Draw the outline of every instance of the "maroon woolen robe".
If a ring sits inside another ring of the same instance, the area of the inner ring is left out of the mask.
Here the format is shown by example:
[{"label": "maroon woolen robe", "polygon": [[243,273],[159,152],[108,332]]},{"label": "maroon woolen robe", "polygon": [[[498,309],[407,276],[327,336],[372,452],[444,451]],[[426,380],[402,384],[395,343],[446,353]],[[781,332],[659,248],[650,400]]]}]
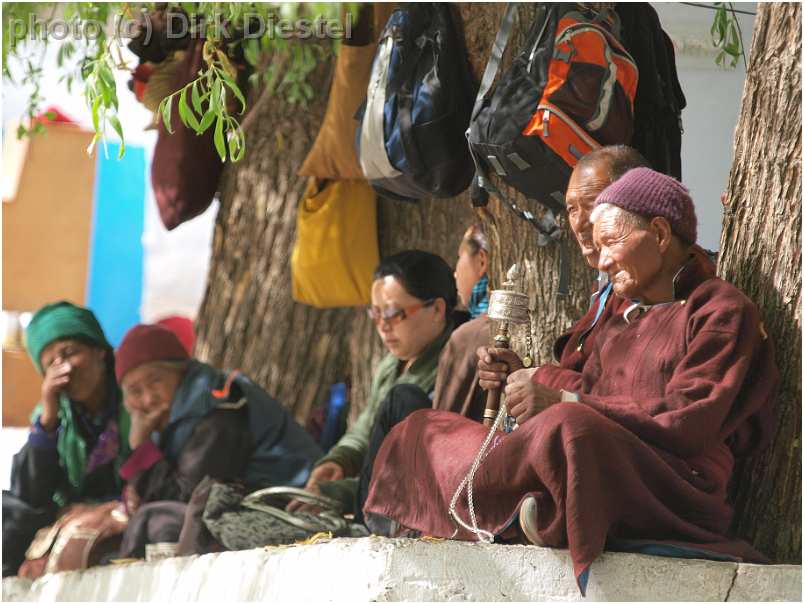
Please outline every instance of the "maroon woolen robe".
[{"label": "maroon woolen robe", "polygon": [[[558,389],[569,380],[573,384],[578,380],[586,362],[590,355],[597,337],[610,320],[619,315],[633,303],[629,300],[617,297],[611,292],[606,301],[604,309],[596,321],[599,300],[596,293],[593,302],[585,315],[572,325],[570,329],[559,337],[554,344],[553,353],[559,364],[544,365],[538,368],[532,378],[534,382]],[[705,250],[695,244],[691,249],[691,254],[695,259],[701,280],[715,276],[715,267]]]},{"label": "maroon woolen robe", "polygon": [[433,408],[457,413],[478,421],[482,421],[486,398],[485,393],[479,386],[477,372],[477,348],[491,345],[493,321],[485,314],[465,323],[454,330],[440,355],[433,397]]},{"label": "maroon woolen robe", "polygon": [[[477,374],[478,359],[476,352],[479,347],[492,345],[494,322],[485,315],[466,323],[454,331],[440,357],[432,408],[458,413],[481,423],[485,407],[486,395],[479,385]],[[534,374],[534,380],[549,386],[568,372],[580,373],[590,353],[597,335],[609,320],[624,310],[631,303],[611,295],[606,299],[604,309],[595,322],[599,301],[596,293],[587,312],[555,341],[554,354],[558,364],[541,366]]]},{"label": "maroon woolen robe", "polygon": [[[609,321],[600,333],[582,373],[569,372],[553,386],[577,391],[581,401],[555,404],[507,434],[498,433],[474,480],[474,501],[479,526],[498,535],[514,533],[521,501],[530,494],[537,498],[537,530],[546,545],[569,548],[577,578],[603,550],[607,537],[685,543],[750,561],[765,560],[745,542],[731,540],[727,535],[733,512],[725,496],[735,456],[749,453],[766,443],[773,429],[773,405],[778,379],[771,343],[764,333],[756,306],[734,286],[711,275],[711,266],[694,256],[675,278],[675,302],[655,306],[626,322],[621,314]],[[365,511],[394,519],[402,525],[433,536],[451,537],[455,527],[448,514],[449,500],[468,471],[486,433],[485,426],[447,412],[424,410],[415,413],[394,428],[378,453]],[[469,521],[465,494],[456,507],[461,517]],[[468,531],[460,529],[457,539],[475,539]]]}]

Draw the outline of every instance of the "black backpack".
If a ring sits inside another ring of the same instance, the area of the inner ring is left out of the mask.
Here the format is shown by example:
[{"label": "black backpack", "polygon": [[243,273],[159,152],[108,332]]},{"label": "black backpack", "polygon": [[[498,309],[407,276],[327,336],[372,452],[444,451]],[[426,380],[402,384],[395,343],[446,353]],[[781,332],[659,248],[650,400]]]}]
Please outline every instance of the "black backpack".
[{"label": "black backpack", "polygon": [[[524,45],[514,58],[511,67],[502,74],[496,86],[491,88],[508,41],[517,11],[517,3],[510,3],[501,24],[474,105],[468,139],[477,174],[473,184],[472,199],[475,206],[486,205],[490,191],[520,217],[532,224],[538,232],[538,245],[562,241],[559,294],[567,294],[566,245],[554,216],[565,209],[564,194],[572,169],[580,156],[603,145],[629,142],[633,131],[633,103],[637,88],[638,72],[636,64],[618,40],[619,21],[613,10],[591,11],[578,3],[539,3]],[[495,187],[487,176],[492,170],[502,180],[545,208],[541,217],[519,207]]]},{"label": "black backpack", "polygon": [[681,157],[681,141],[683,132],[681,114],[687,103],[679,81],[676,67],[675,54],[672,42],[663,30],[656,10],[648,3],[636,2],[632,3],[618,3],[615,10],[620,18],[623,45],[634,58],[640,71],[635,107],[634,133],[631,143],[650,163],[653,169],[672,176],[678,180],[682,180]]},{"label": "black backpack", "polygon": [[476,88],[470,74],[465,51],[448,3],[410,3],[394,10],[380,36],[365,101],[356,118],[361,122],[356,135],[357,153],[366,179],[383,196],[406,201],[416,201],[423,198],[447,198],[457,196],[470,185],[474,170],[464,134],[467,127]]}]

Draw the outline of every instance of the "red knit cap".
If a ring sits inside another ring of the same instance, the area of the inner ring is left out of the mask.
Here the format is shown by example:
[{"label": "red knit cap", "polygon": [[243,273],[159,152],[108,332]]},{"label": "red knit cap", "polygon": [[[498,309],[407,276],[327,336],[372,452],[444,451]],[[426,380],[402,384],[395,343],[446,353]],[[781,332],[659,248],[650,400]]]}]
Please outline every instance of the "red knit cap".
[{"label": "red knit cap", "polygon": [[697,239],[697,219],[693,202],[687,188],[674,178],[645,167],[639,167],[630,170],[603,190],[596,199],[595,206],[607,203],[649,218],[664,217],[670,224],[674,234],[689,244],[694,244]]},{"label": "red knit cap", "polygon": [[121,382],[126,373],[144,364],[159,361],[179,361],[188,360],[190,357],[186,350],[174,333],[164,327],[156,325],[139,324],[128,331],[122,341],[115,354],[115,370],[117,381]]},{"label": "red knit cap", "polygon": [[155,324],[164,327],[173,332],[185,348],[190,355],[192,351],[195,341],[195,337],[193,321],[187,317],[176,315],[171,315],[156,322]]}]

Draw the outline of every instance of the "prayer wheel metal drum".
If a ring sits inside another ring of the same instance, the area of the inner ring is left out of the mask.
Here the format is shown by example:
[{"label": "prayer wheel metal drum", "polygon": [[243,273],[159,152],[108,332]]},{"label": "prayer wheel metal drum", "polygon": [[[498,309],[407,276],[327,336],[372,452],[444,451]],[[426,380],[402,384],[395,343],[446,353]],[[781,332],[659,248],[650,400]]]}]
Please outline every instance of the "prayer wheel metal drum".
[{"label": "prayer wheel metal drum", "polygon": [[[509,325],[529,324],[528,295],[514,291],[515,283],[519,276],[517,266],[513,265],[509,270],[502,289],[492,291],[490,295],[488,317],[499,322],[499,331],[492,341],[495,348],[510,348]],[[488,391],[486,405],[483,416],[485,425],[489,426],[494,423],[499,408],[501,391],[498,389]]]}]

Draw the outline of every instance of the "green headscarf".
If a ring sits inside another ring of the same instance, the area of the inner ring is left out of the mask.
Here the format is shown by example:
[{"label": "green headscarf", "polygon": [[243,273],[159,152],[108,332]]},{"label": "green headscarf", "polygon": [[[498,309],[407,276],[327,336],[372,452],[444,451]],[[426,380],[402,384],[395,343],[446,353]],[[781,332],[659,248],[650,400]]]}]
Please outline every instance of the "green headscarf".
[{"label": "green headscarf", "polygon": [[[87,340],[107,350],[106,367],[107,394],[105,404],[117,408],[116,418],[118,435],[118,450],[114,459],[115,477],[119,481],[119,468],[130,453],[128,439],[131,420],[122,404],[122,397],[115,379],[113,350],[95,316],[90,310],[65,301],[43,306],[37,311],[26,329],[25,337],[27,349],[40,374],[44,373],[40,359],[41,352],[52,342],[63,339],[74,338]],[[60,429],[57,446],[60,465],[65,468],[68,484],[65,491],[57,491],[53,498],[60,507],[82,497],[87,461],[91,451],[87,451],[86,443],[77,428],[70,399],[62,392],[59,401],[59,411]],[[43,406],[40,402],[33,411],[30,421],[35,422],[41,414]]]},{"label": "green headscarf", "polygon": [[40,374],[44,373],[41,363],[40,356],[45,347],[54,341],[64,339],[76,337],[90,340],[100,347],[112,351],[112,347],[106,339],[102,329],[94,314],[88,309],[78,306],[66,301],[61,301],[43,307],[35,313],[25,331],[25,341],[27,350]]}]

